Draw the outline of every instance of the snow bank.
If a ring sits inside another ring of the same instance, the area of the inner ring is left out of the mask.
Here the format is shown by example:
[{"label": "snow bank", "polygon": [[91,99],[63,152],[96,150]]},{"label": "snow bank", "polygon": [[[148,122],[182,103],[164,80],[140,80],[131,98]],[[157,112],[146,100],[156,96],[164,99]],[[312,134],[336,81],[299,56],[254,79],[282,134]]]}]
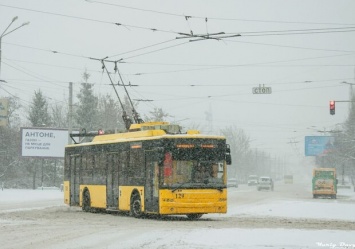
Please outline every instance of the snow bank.
[{"label": "snow bank", "polygon": [[296,200],[283,200],[271,201],[266,203],[262,203],[258,205],[247,205],[235,206],[232,208],[229,207],[228,212],[228,216],[238,216],[242,215],[249,216],[269,216],[278,217],[301,218],[327,219],[334,220],[340,220],[355,221],[355,214],[354,210],[355,198],[355,193],[350,189],[343,189],[338,191],[338,199],[318,199]]},{"label": "snow bank", "polygon": [[0,189],[0,195],[1,203],[18,202],[20,201],[25,202],[31,201],[48,200],[52,200],[63,199],[63,192],[62,192],[58,189],[39,189],[35,190],[23,189],[4,189],[2,192]]}]

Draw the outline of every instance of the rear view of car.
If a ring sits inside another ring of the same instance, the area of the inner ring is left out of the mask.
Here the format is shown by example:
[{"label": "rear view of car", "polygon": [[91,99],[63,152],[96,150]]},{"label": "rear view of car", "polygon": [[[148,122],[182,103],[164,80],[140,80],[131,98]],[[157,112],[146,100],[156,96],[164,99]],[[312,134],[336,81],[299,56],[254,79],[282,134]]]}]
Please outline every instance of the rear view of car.
[{"label": "rear view of car", "polygon": [[269,190],[273,191],[274,190],[274,186],[273,182],[271,178],[266,176],[262,176],[264,177],[260,177],[258,181],[257,188],[258,191],[263,190],[261,189]]},{"label": "rear view of car", "polygon": [[229,187],[233,187],[237,188],[238,186],[237,179],[235,178],[230,178],[229,180],[228,178],[227,185],[228,189]]}]

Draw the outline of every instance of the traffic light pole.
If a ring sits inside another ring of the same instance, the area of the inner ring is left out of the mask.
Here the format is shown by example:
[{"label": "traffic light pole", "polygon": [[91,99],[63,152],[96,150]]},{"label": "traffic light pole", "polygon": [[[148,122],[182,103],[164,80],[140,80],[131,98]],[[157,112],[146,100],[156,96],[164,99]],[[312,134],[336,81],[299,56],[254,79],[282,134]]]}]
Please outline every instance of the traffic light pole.
[{"label": "traffic light pole", "polygon": [[338,102],[355,102],[355,101],[345,100],[341,100],[337,101],[334,100],[330,101],[330,113],[331,115],[335,115],[335,103]]}]

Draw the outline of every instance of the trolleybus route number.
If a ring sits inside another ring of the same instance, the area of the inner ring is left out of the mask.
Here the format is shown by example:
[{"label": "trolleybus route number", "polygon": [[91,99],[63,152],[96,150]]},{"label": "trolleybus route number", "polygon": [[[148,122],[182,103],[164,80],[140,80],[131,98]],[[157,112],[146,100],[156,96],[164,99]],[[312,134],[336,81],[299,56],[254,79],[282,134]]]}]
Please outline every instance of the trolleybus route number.
[{"label": "trolleybus route number", "polygon": [[177,196],[174,198],[179,199],[184,198],[184,194],[182,193],[178,193],[174,196]]}]

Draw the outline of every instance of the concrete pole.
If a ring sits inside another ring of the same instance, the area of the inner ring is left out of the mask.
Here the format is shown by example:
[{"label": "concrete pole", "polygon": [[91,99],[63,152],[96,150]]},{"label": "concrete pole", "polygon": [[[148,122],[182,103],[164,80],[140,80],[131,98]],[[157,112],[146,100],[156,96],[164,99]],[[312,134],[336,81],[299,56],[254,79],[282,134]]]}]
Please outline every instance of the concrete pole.
[{"label": "concrete pole", "polygon": [[2,41],[2,37],[0,37],[0,81],[1,79],[1,61],[2,47],[1,48]]},{"label": "concrete pole", "polygon": [[68,144],[71,144],[72,142],[72,140],[69,135],[70,134],[72,133],[72,128],[73,106],[73,83],[71,82],[69,82],[69,105],[68,122]]}]

